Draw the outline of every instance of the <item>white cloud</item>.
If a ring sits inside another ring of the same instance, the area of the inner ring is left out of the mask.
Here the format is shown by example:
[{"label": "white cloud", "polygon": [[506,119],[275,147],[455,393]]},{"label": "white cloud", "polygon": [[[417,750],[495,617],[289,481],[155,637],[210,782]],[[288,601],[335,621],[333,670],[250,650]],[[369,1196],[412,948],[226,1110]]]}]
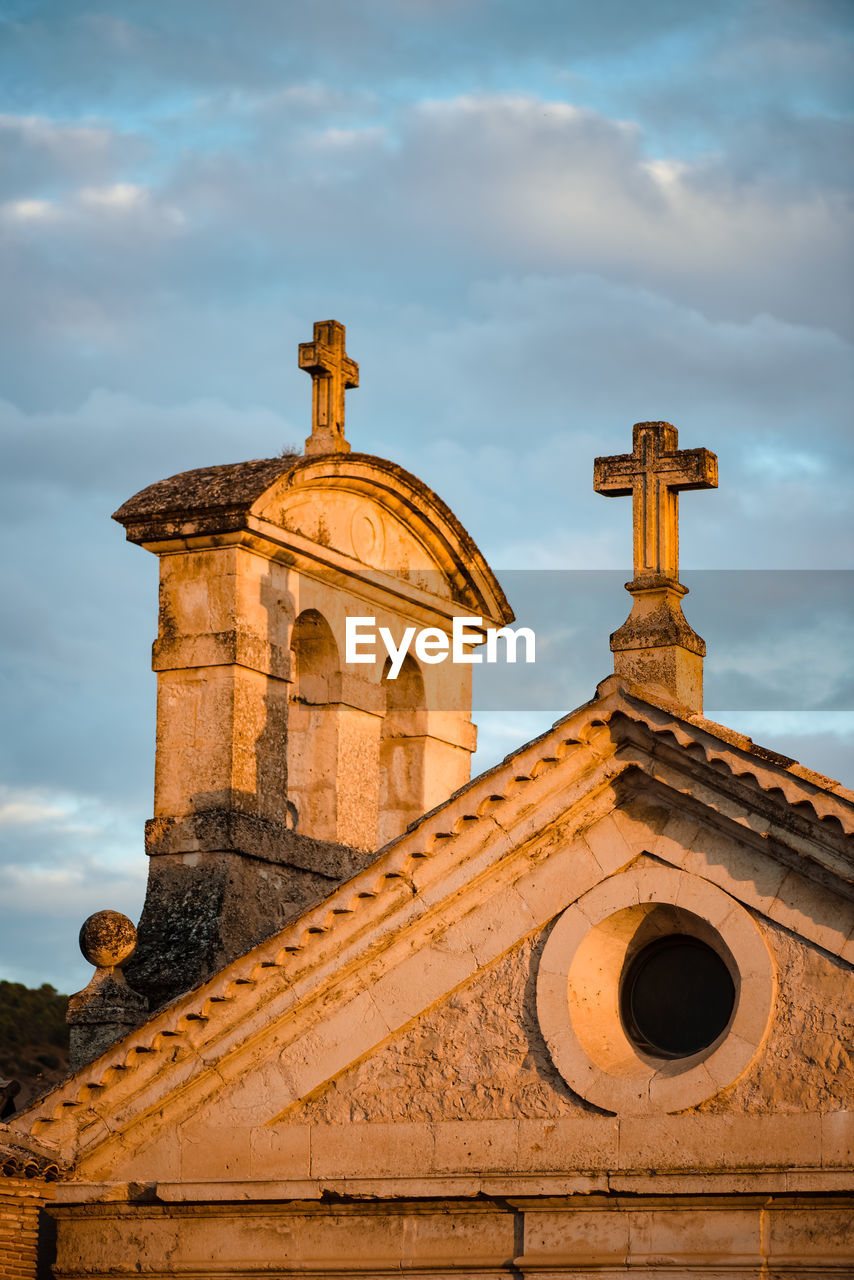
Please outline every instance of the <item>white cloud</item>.
[{"label": "white cloud", "polygon": [[54,805],[37,802],[27,799],[7,800],[0,802],[0,827],[39,824],[55,821],[63,817],[63,808]]},{"label": "white cloud", "polygon": [[350,150],[355,147],[368,146],[375,146],[384,142],[388,136],[385,128],[381,126],[370,126],[363,128],[352,128],[348,129],[329,127],[315,133],[312,138],[314,145],[321,148],[327,148],[333,152]]},{"label": "white cloud", "polygon": [[[475,280],[517,275],[589,273],[655,293],[714,321],[744,324],[764,314],[787,323],[841,329],[850,324],[850,302],[837,281],[852,233],[852,209],[830,190],[780,188],[729,171],[726,156],[691,161],[668,155],[648,156],[641,126],[570,103],[532,96],[492,94],[427,100],[397,107],[383,124],[350,117],[343,108],[320,108],[292,129],[292,100],[240,113],[240,128],[229,134],[227,113],[213,149],[181,147],[164,156],[156,179],[113,169],[103,181],[67,184],[61,195],[47,195],[31,185],[4,206],[9,237],[11,303],[19,292],[34,300],[34,331],[64,305],[53,297],[62,287],[109,298],[110,307],[140,323],[148,300],[160,307],[167,282],[169,301],[207,307],[213,278],[224,301],[266,281],[279,281],[283,290],[340,295],[338,281],[359,279],[377,297],[431,293],[439,280],[455,309]],[[36,221],[55,238],[34,244],[26,235]]]},{"label": "white cloud", "polygon": [[114,134],[110,128],[101,126],[68,124],[43,116],[2,113],[0,117],[0,133],[19,138],[31,147],[49,151],[59,158],[67,155],[71,152],[102,155],[113,144]]},{"label": "white cloud", "polygon": [[137,209],[149,202],[149,191],[136,183],[113,183],[104,187],[90,187],[81,189],[77,196],[81,204],[100,209],[122,210]]},{"label": "white cloud", "polygon": [[[77,216],[77,235],[83,237],[103,231],[103,218],[111,218],[118,221],[125,218],[133,218],[133,233],[135,238],[147,238],[151,248],[155,249],[165,233],[182,231],[187,225],[186,214],[177,206],[162,199],[157,192],[140,183],[119,182],[97,187],[84,187],[71,194],[69,204]],[[85,221],[92,218],[88,229]]]},{"label": "white cloud", "polygon": [[43,223],[52,221],[62,216],[62,212],[54,202],[41,199],[22,199],[4,202],[0,207],[0,213],[6,219],[14,222],[27,223]]},{"label": "white cloud", "polygon": [[122,910],[136,921],[142,905],[147,867],[142,845],[142,816],[101,798],[84,793],[45,787],[18,787],[0,785],[0,859],[4,889],[0,906],[0,977],[27,982],[50,980],[60,990],[69,991],[84,985],[91,973],[78,952],[75,938],[82,922],[93,912],[106,908]]},{"label": "white cloud", "polygon": [[11,199],[56,198],[58,190],[83,184],[100,184],[113,179],[122,168],[138,162],[146,152],[147,145],[141,137],[125,133],[106,124],[72,122],[43,115],[12,114],[8,112],[0,115],[0,149],[3,153],[3,165],[0,171],[0,192]]},{"label": "white cloud", "polygon": [[685,175],[689,171],[686,163],[670,159],[659,158],[651,161],[641,162],[641,168],[648,172],[657,183],[662,187],[670,190],[683,180]]},{"label": "white cloud", "polygon": [[728,178],[725,164],[645,157],[639,128],[561,103],[495,96],[429,105],[415,110],[405,126],[398,171],[391,165],[389,179],[401,188],[413,208],[422,201],[448,237],[469,248],[482,271],[488,256],[500,256],[505,267],[589,269],[645,285],[716,317],[745,320],[764,310],[786,319],[839,325],[848,320],[848,309],[836,286],[836,272],[854,231],[850,204],[828,193],[781,189]]},{"label": "white cloud", "polygon": [[757,447],[746,449],[745,467],[764,488],[769,481],[788,482],[795,476],[808,481],[818,480],[823,477],[827,480],[832,467],[831,458],[807,451],[793,442],[788,446],[779,442],[773,447],[764,442]]},{"label": "white cloud", "polygon": [[[0,827],[7,828],[7,840],[25,840],[27,851],[27,865],[32,866],[33,852],[38,850],[38,842],[43,836],[47,842],[44,853],[35,852],[36,862],[45,872],[58,870],[53,864],[57,856],[56,839],[67,840],[76,855],[81,841],[96,840],[100,847],[100,856],[116,866],[128,859],[129,849],[139,838],[126,811],[116,804],[109,804],[102,798],[89,794],[45,787],[18,787],[0,783]],[[85,864],[98,859],[99,854],[92,849],[86,855]],[[14,850],[11,859],[5,858],[8,871],[15,867]]]},{"label": "white cloud", "polygon": [[832,187],[769,181],[764,171],[750,175],[730,165],[726,153],[696,158],[648,154],[648,141],[639,122],[613,118],[574,103],[525,94],[471,94],[398,105],[382,124],[317,116],[292,129],[290,101],[243,113],[239,142],[224,140],[214,153],[182,156],[164,187],[163,198],[179,206],[195,225],[247,240],[290,280],[320,253],[330,274],[355,261],[379,292],[404,287],[416,296],[437,273],[464,286],[475,278],[501,273],[586,271],[647,288],[719,320],[748,321],[764,312],[791,323],[850,327],[850,307],[837,276],[854,228],[850,203]]}]

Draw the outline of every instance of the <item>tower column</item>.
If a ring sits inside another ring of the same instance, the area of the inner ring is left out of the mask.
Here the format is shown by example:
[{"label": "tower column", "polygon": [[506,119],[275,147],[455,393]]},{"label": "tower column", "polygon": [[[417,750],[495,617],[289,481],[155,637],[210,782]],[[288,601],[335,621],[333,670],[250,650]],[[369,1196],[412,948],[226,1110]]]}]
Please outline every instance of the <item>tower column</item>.
[{"label": "tower column", "polygon": [[158,678],[154,816],[146,825],[146,851],[150,859],[147,895],[139,926],[137,949],[125,969],[129,984],[147,997],[152,1008],[185,990],[280,926],[362,865],[360,855],[332,833],[320,839],[295,831],[287,788],[288,694],[292,680],[290,638],[293,621],[293,572],[261,541],[219,535],[212,539],[196,538],[189,549],[176,540],[149,546],[161,556],[159,632],[153,648],[153,666]]},{"label": "tower column", "polygon": [[248,819],[284,822],[287,790],[284,744],[290,667],[287,569],[241,545],[221,545],[161,555],[159,629],[151,663],[158,676],[158,702],[154,821],[221,811],[242,814]]}]

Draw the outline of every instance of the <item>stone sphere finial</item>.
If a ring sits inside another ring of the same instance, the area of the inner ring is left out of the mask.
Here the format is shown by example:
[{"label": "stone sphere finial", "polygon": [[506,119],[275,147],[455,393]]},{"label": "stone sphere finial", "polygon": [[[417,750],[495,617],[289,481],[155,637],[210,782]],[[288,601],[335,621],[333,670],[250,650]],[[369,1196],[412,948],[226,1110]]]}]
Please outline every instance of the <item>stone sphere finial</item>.
[{"label": "stone sphere finial", "polygon": [[120,964],[129,958],[135,948],[137,936],[136,928],[130,919],[122,913],[112,910],[102,910],[90,916],[80,928],[79,943],[82,954],[89,962],[99,968],[109,968]]}]

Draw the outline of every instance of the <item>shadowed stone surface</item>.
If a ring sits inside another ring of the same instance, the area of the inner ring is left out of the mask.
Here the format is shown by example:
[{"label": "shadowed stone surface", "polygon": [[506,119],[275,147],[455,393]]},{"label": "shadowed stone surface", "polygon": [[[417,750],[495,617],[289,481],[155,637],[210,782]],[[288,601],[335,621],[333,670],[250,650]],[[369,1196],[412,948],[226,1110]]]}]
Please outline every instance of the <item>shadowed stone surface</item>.
[{"label": "shadowed stone surface", "polygon": [[[256,850],[247,858],[247,849],[218,847],[215,840],[198,846],[202,851],[188,854],[157,853],[150,861],[147,895],[140,922],[137,948],[125,971],[131,985],[146,996],[151,1008],[157,1008],[195,985],[263,939],[276,932],[306,908],[322,898],[372,859],[372,854],[282,831],[277,859],[264,859]],[[219,821],[206,822],[212,814],[197,815],[192,825],[214,835],[219,827],[229,830],[228,815],[219,815]]]}]

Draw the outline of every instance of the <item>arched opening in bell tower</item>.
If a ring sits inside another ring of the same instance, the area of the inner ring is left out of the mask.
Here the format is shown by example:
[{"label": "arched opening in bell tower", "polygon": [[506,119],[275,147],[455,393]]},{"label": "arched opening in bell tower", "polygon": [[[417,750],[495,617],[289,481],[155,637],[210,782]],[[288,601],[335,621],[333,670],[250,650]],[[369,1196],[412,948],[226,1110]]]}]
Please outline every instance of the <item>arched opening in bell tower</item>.
[{"label": "arched opening in bell tower", "polygon": [[408,653],[395,680],[389,678],[390,660],[386,661],[382,676],[386,707],[380,742],[380,783],[378,841],[380,847],[403,832],[409,824],[424,812],[424,786],[426,735],[427,730],[424,681],[418,662]]},{"label": "arched opening in bell tower", "polygon": [[336,712],[339,693],[340,665],[338,646],[328,622],[317,610],[309,609],[299,615],[294,625],[291,644],[292,662],[292,690],[288,708],[287,749],[288,800],[290,813],[297,831],[320,839],[335,840],[337,833],[337,771],[338,753]]}]

